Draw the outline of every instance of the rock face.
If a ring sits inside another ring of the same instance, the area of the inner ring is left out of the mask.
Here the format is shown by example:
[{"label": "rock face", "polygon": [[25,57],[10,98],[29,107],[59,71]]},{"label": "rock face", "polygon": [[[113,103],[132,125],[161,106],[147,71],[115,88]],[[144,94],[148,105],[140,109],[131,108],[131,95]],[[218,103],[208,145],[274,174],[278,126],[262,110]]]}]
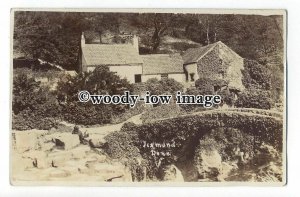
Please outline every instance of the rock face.
[{"label": "rock face", "polygon": [[30,130],[25,132],[21,131],[13,131],[13,150],[14,148],[17,152],[21,153],[25,151],[32,150],[40,148],[39,147],[38,141],[39,137],[44,135],[48,132],[45,130]]},{"label": "rock face", "polygon": [[96,134],[89,134],[89,137],[85,138],[85,140],[87,140],[89,145],[93,148],[103,148],[105,146],[106,142],[103,137],[102,135]]},{"label": "rock face", "polygon": [[[104,154],[101,150],[89,146],[89,144],[81,144],[78,135],[70,132],[56,132],[58,131],[42,132],[25,132],[23,131],[14,135],[15,139],[15,143],[13,144],[12,165],[12,181],[20,180],[37,181],[67,180],[74,181],[98,181],[115,182],[117,181],[128,182],[132,181],[131,173],[129,169],[121,163],[117,161],[113,161]],[[97,147],[104,143],[103,138],[95,134],[90,136],[89,138]]]},{"label": "rock face", "polygon": [[181,172],[175,165],[171,164],[172,165],[165,166],[162,170],[161,175],[162,173],[162,181],[171,182],[184,182],[184,179]]},{"label": "rock face", "polygon": [[197,161],[198,159],[196,168],[197,167],[199,175],[200,178],[205,179],[214,180],[218,180],[218,176],[221,174],[222,168],[222,160],[221,156],[218,152],[217,150],[203,150],[198,154]]}]

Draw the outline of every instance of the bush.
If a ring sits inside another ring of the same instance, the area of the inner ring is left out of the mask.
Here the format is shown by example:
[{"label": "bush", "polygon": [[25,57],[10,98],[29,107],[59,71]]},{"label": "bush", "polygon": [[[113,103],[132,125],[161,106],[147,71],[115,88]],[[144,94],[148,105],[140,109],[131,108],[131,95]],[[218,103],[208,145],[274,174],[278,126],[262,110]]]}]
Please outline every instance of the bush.
[{"label": "bush", "polygon": [[113,112],[110,105],[103,105],[105,104],[100,105],[96,105],[79,103],[72,103],[65,105],[62,110],[63,119],[71,123],[85,125],[106,124],[111,123],[112,115]]},{"label": "bush", "polygon": [[12,122],[12,129],[17,130],[28,130],[33,129],[48,130],[58,125],[58,119],[53,117],[42,117],[35,114],[35,111],[27,110],[25,110],[23,111],[17,115],[13,115]]},{"label": "bush", "polygon": [[270,91],[266,91],[253,88],[250,88],[239,94],[238,98],[235,103],[236,108],[237,107],[252,108],[266,109],[270,109],[275,105],[275,101],[271,98],[271,94]]},{"label": "bush", "polygon": [[143,93],[146,91],[148,91],[153,95],[170,94],[175,95],[177,91],[183,91],[183,85],[175,80],[171,78],[170,78],[159,80],[155,78],[152,78],[143,83],[135,84],[134,85],[134,93],[139,94]]},{"label": "bush", "polygon": [[157,107],[149,108],[142,114],[141,118],[143,122],[144,123],[145,123],[157,120],[158,119],[169,118],[178,116],[181,112],[179,107],[178,105],[174,103],[172,103],[165,105],[161,105]]},{"label": "bush", "polygon": [[219,79],[201,78],[197,80],[196,79],[195,86],[198,89],[200,94],[205,95],[212,95],[216,93],[218,91],[223,87],[226,87],[228,84],[228,82],[224,80],[220,79]]},{"label": "bush", "polygon": [[266,90],[270,90],[271,88],[271,78],[272,74],[270,70],[265,66],[260,64],[257,62],[252,60],[244,59],[243,81],[244,86],[247,88],[255,87],[256,88]]},{"label": "bush", "polygon": [[[220,154],[222,157],[222,161],[226,161],[234,159],[235,155],[233,151],[236,148],[240,148],[240,152],[241,151],[248,154],[251,159],[254,155],[254,136],[250,134],[244,132],[238,129],[227,127],[222,127],[211,130],[211,132],[204,136],[200,139],[199,144],[196,150],[196,152],[200,152],[203,150],[217,150]],[[257,143],[257,149],[259,145]]]},{"label": "bush", "polygon": [[107,142],[105,147],[104,149],[105,151],[111,158],[120,160],[124,165],[128,166],[131,172],[132,177],[133,181],[140,181],[144,178],[143,169],[144,165],[146,165],[144,162],[142,166],[138,160],[143,157],[141,157],[139,148],[134,145],[137,144],[137,136],[135,132],[135,131],[131,129],[135,126],[133,123],[126,123],[121,131],[118,131],[111,133],[105,137],[106,142]]},{"label": "bush", "polygon": [[134,144],[134,140],[133,135],[123,131],[118,131],[111,133],[105,137],[105,139],[107,143],[107,145],[105,149],[106,153],[112,158],[114,159],[118,159],[126,161],[131,160],[135,158],[140,156],[139,150]]},{"label": "bush", "polygon": [[130,108],[123,113],[119,114],[113,114],[112,116],[111,123],[115,124],[123,122],[131,118],[132,117],[137,115],[140,114],[145,111],[145,105],[139,102],[137,103],[136,103],[135,107],[131,108]]},{"label": "bush", "polygon": [[18,130],[35,129],[43,129],[47,130],[55,126],[61,117],[60,115],[61,109],[56,100],[55,95],[46,87],[40,87],[40,84],[33,79],[24,74],[21,73],[14,76],[13,89],[13,100],[12,105],[13,117],[13,121],[12,128]]},{"label": "bush", "polygon": [[[93,105],[89,102],[85,103],[79,103],[77,95],[79,91],[85,90],[90,92],[90,94],[98,94],[119,95],[124,94],[124,91],[128,91],[132,92],[132,86],[126,79],[122,79],[114,73],[109,71],[109,68],[105,66],[99,66],[92,72],[79,74],[73,77],[68,76],[67,80],[61,81],[58,83],[57,94],[60,102],[65,104],[64,105],[62,112],[65,120],[73,123],[87,125],[104,124],[111,123],[113,117],[117,117],[123,115],[129,109],[128,105],[121,104],[117,105],[112,104],[110,105],[101,104],[97,105]],[[131,115],[129,112],[127,115]]]}]

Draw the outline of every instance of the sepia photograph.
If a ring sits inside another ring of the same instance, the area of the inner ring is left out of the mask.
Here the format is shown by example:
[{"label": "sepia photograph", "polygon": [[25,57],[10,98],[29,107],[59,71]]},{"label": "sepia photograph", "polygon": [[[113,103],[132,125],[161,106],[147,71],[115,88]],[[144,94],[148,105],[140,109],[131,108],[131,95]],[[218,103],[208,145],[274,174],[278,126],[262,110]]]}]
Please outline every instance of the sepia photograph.
[{"label": "sepia photograph", "polygon": [[12,185],[140,186],[146,185],[171,186],[212,186],[229,185],[282,186],[286,184],[286,12],[282,10],[261,10],[139,9],[12,9],[11,14],[11,102],[10,161],[10,180]]}]

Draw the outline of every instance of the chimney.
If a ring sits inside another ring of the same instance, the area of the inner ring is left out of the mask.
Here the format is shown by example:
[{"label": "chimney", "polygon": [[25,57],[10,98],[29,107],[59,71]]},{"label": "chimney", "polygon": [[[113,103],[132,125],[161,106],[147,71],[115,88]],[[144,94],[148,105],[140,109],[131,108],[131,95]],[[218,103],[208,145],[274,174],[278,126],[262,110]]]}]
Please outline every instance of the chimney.
[{"label": "chimney", "polygon": [[85,41],[84,32],[82,32],[81,39],[81,47],[84,47],[85,45]]},{"label": "chimney", "polygon": [[135,48],[138,53],[139,53],[139,37],[135,35],[133,35],[132,42],[133,47]]}]

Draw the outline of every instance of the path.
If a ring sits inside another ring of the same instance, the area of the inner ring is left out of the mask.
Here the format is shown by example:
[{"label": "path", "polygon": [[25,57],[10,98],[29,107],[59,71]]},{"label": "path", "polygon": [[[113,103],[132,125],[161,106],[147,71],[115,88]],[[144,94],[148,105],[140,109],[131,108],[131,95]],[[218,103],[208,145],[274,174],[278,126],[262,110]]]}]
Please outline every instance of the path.
[{"label": "path", "polygon": [[123,125],[128,122],[132,122],[136,124],[141,124],[142,122],[140,118],[141,116],[141,114],[137,115],[136,115],[121,123],[116,124],[112,124],[96,127],[91,127],[89,128],[85,127],[80,129],[84,132],[85,130],[87,133],[98,134],[107,134],[114,131],[120,130]]}]

